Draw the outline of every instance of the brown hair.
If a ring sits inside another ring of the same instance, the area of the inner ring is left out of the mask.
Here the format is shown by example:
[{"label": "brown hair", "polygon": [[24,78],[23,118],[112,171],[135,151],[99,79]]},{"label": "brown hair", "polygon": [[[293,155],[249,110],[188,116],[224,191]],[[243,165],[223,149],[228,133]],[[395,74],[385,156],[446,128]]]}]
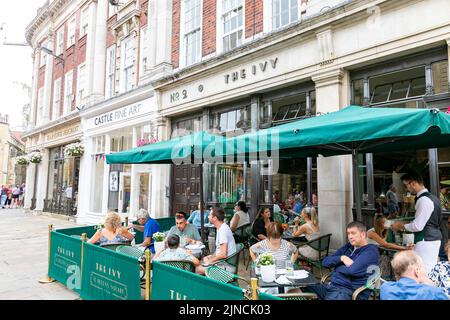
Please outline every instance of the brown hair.
[{"label": "brown hair", "polygon": [[211,212],[211,215],[217,217],[218,220],[220,221],[224,221],[225,215],[224,209],[219,207],[214,207]]},{"label": "brown hair", "polygon": [[280,222],[271,222],[267,227],[267,236],[268,238],[277,239],[281,238],[282,234],[283,234],[283,230],[282,226]]},{"label": "brown hair", "polygon": [[376,215],[375,218],[374,225],[374,229],[375,231],[380,237],[385,238],[387,231],[385,227],[384,226],[383,219],[386,218],[382,215]]}]

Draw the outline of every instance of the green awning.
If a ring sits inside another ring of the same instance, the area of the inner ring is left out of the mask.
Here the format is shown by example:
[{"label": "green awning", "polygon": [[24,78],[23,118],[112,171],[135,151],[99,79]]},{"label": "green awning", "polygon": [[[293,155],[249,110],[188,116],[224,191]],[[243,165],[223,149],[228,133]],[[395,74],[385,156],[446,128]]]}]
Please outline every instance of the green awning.
[{"label": "green awning", "polygon": [[[440,112],[436,109],[379,108],[366,108],[355,106],[350,106],[341,110],[327,114],[285,124],[227,139],[225,143],[227,147],[225,154],[239,153],[247,156],[251,155],[260,159],[265,157],[261,154],[266,152],[275,156],[274,151],[278,151],[280,158],[289,159],[320,155],[327,156],[350,154],[354,148],[360,153],[384,152],[445,147],[450,146],[450,115]],[[246,151],[237,152],[237,146]]]},{"label": "green awning", "polygon": [[216,138],[222,139],[222,137],[215,136],[203,131],[179,137],[173,139],[145,145],[144,146],[121,152],[111,154],[106,156],[106,160],[108,164],[116,164],[114,163],[128,164],[145,163],[164,164],[201,163],[202,157],[196,155],[202,155],[208,146],[214,146],[214,142]]}]

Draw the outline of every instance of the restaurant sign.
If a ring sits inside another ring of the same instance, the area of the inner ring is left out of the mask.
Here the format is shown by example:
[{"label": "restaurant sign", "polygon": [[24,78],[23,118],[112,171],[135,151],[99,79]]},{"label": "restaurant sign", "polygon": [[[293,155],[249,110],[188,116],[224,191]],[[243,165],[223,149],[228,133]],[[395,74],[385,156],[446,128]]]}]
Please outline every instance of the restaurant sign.
[{"label": "restaurant sign", "polygon": [[45,135],[45,142],[49,142],[57,140],[63,138],[65,138],[77,133],[81,133],[80,127],[80,123],[75,124],[75,125],[51,132]]}]

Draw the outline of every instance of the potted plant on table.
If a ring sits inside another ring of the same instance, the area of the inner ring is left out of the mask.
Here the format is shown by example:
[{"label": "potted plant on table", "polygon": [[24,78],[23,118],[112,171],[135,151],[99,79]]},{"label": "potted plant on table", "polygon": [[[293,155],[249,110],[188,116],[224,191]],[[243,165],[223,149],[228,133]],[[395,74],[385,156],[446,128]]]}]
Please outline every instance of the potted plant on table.
[{"label": "potted plant on table", "polygon": [[164,241],[166,236],[165,233],[161,232],[157,232],[153,234],[154,245],[155,251],[156,252],[163,250],[165,247]]},{"label": "potted plant on table", "polygon": [[267,282],[271,282],[275,281],[275,263],[274,258],[272,253],[263,253],[259,256],[258,260],[258,264],[260,267],[260,269],[262,281]]}]

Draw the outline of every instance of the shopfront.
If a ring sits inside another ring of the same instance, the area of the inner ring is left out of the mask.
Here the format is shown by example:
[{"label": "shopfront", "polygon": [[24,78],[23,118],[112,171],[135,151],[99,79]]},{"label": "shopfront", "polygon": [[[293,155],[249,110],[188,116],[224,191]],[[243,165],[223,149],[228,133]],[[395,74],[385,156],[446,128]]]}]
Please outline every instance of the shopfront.
[{"label": "shopfront", "polygon": [[[449,89],[447,48],[443,47],[404,57],[400,60],[390,61],[351,72],[352,96],[352,103],[359,104],[369,107],[437,108],[445,112],[450,104]],[[450,174],[450,148],[441,149],[420,150],[360,155],[359,159],[361,180],[360,182],[362,201],[366,215],[365,222],[369,227],[372,223],[372,217],[375,212],[389,215],[386,194],[391,186],[395,186],[400,208],[399,214],[413,216],[415,211],[414,206],[414,196],[410,195],[404,187],[400,178],[407,170],[413,170],[421,174],[428,190],[440,197],[446,217],[450,214],[447,196],[447,186]]]},{"label": "shopfront", "polygon": [[153,186],[153,169],[153,165],[130,165],[116,164],[110,165],[106,164],[106,154],[124,151],[149,143],[153,143],[158,140],[157,126],[155,118],[155,107],[153,95],[147,94],[147,98],[130,104],[123,102],[115,103],[121,107],[112,108],[114,101],[100,108],[86,111],[82,116],[83,129],[87,148],[86,160],[81,164],[82,178],[82,184],[86,190],[82,194],[84,200],[83,207],[78,216],[78,220],[82,223],[96,223],[102,220],[106,213],[112,211],[117,212],[123,216],[133,216],[139,209],[143,208],[147,210],[151,210]]}]

